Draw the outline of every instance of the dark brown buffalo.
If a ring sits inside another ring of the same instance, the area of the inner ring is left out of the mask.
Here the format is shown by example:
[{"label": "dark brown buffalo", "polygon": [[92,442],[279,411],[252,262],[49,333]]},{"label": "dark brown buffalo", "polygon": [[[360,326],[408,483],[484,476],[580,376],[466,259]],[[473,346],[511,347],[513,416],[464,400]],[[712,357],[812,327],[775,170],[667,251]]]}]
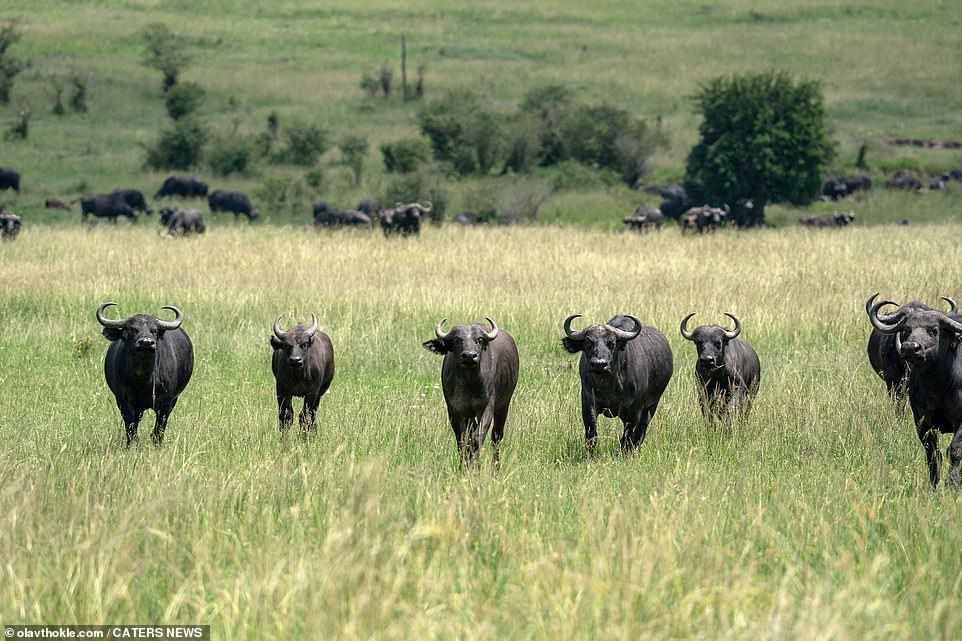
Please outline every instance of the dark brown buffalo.
[{"label": "dark brown buffalo", "polygon": [[167,235],[174,236],[184,236],[205,233],[206,229],[202,213],[196,209],[185,209],[163,208],[160,211],[160,223],[165,227]]},{"label": "dark brown buffalo", "polygon": [[899,308],[885,319],[879,317],[878,312],[884,305],[898,305],[891,301],[874,302],[878,293],[869,298],[868,316],[873,327],[881,333],[895,336],[895,349],[908,366],[908,394],[918,435],[926,456],[930,483],[934,489],[941,480],[942,458],[938,448],[939,433],[953,434],[948,450],[949,466],[948,483],[957,490],[962,486],[960,467],[962,460],[962,350],[959,345],[962,332],[962,319],[935,310],[918,308],[906,310]]},{"label": "dark brown buffalo", "polygon": [[156,199],[175,196],[183,198],[202,198],[207,196],[209,188],[207,184],[193,176],[169,176],[164,182],[154,197]]},{"label": "dark brown buffalo", "polygon": [[518,381],[519,355],[513,337],[488,318],[489,330],[478,324],[456,326],[446,333],[443,329],[444,319],[435,325],[435,338],[422,344],[425,349],[444,356],[441,369],[441,383],[450,423],[454,433],[463,465],[476,462],[482,444],[490,427],[494,465],[499,465],[499,445],[502,439],[512,396]]},{"label": "dark brown buffalo", "polygon": [[148,215],[153,213],[153,210],[148,207],[144,196],[141,191],[134,189],[115,189],[110,195],[119,198],[134,210]]},{"label": "dark brown buffalo", "polygon": [[707,205],[692,208],[687,211],[678,219],[683,233],[693,232],[702,233],[712,232],[718,229],[727,222],[729,213],[728,209],[714,208]]},{"label": "dark brown buffalo", "polygon": [[846,213],[834,212],[836,213],[818,216],[802,217],[799,220],[799,224],[806,227],[815,228],[838,228],[847,226],[855,221],[855,214],[850,212]]},{"label": "dark brown buffalo", "polygon": [[853,176],[836,176],[828,178],[823,185],[822,190],[822,196],[827,199],[834,200],[845,198],[860,191],[867,191],[871,189],[872,183],[871,177],[865,174]]},{"label": "dark brown buffalo", "polygon": [[632,215],[623,219],[623,222],[627,229],[644,233],[653,230],[660,230],[664,222],[665,218],[659,209],[642,205],[637,208]]},{"label": "dark brown buffalo", "polygon": [[299,324],[286,332],[280,326],[281,316],[273,323],[270,344],[273,350],[271,365],[276,384],[276,395],[278,406],[278,424],[281,431],[286,431],[293,423],[293,397],[302,397],[304,401],[299,420],[301,428],[306,432],[315,430],[315,419],[320,400],[329,388],[335,375],[334,354],[332,343],[328,335],[318,330],[317,317],[312,314],[312,323],[309,327]]},{"label": "dark brown buffalo", "polygon": [[208,204],[211,212],[226,212],[233,213],[236,221],[240,215],[245,215],[250,223],[259,217],[259,211],[253,207],[250,200],[246,194],[236,191],[215,190],[208,197]]},{"label": "dark brown buffalo", "polygon": [[20,217],[10,211],[0,208],[0,239],[7,241],[15,240],[22,228],[22,221]]},{"label": "dark brown buffalo", "polygon": [[319,201],[313,205],[313,223],[315,227],[328,227],[332,228],[351,227],[364,227],[369,229],[373,226],[371,217],[362,211],[358,210],[340,211],[323,201]]},{"label": "dark brown buffalo", "polygon": [[620,418],[624,427],[620,445],[626,453],[634,450],[643,443],[650,422],[673,373],[673,359],[671,349],[664,335],[653,327],[645,326],[632,315],[617,315],[606,323],[592,325],[580,331],[573,331],[570,323],[581,315],[571,315],[564,322],[563,346],[570,353],[581,353],[579,368],[581,383],[582,416],[585,432],[586,448],[593,450],[597,437],[596,428],[597,415]]},{"label": "dark brown buffalo", "polygon": [[97,308],[96,318],[103,327],[102,333],[111,343],[106,355],[104,367],[106,381],[115,398],[124,422],[127,445],[136,437],[139,423],[145,411],[151,408],[155,413],[155,424],[152,436],[153,442],[158,445],[162,443],[169,416],[176,405],[179,396],[190,380],[193,368],[193,348],[189,337],[182,328],[183,314],[174,306],[162,307],[175,313],[174,321],[164,321],[150,315],[138,314],[123,320],[112,320],[104,316],[105,309],[116,304],[108,301]]},{"label": "dark brown buffalo", "polygon": [[699,398],[703,416],[710,421],[719,420],[727,422],[747,413],[759,388],[761,369],[759,358],[751,345],[739,337],[742,329],[740,321],[732,314],[725,313],[736,324],[732,331],[717,325],[703,325],[689,331],[686,324],[695,314],[691,313],[681,321],[680,330],[682,337],[695,343],[697,358],[695,371],[699,386]]},{"label": "dark brown buffalo", "polygon": [[[885,384],[890,397],[899,407],[904,400],[907,389],[907,380],[908,370],[896,346],[896,337],[873,329],[868,339],[867,352],[870,364],[873,369]],[[930,310],[934,309],[924,303],[914,300],[901,306],[899,314],[903,314],[918,310]],[[941,297],[949,306],[948,314],[954,319],[958,309],[955,300],[948,297]],[[866,313],[870,315],[874,297],[867,300],[865,306]],[[898,320],[897,314],[882,318],[883,322],[890,323]]]},{"label": "dark brown buffalo", "polygon": [[82,218],[86,221],[89,215],[99,218],[106,218],[112,222],[116,222],[118,217],[122,216],[128,218],[133,221],[137,221],[137,212],[131,207],[126,202],[121,196],[113,194],[103,194],[80,199],[81,206]]},{"label": "dark brown buffalo", "polygon": [[416,203],[405,204],[397,203],[394,208],[382,210],[379,215],[381,227],[385,236],[399,235],[405,237],[412,235],[419,236],[423,216],[432,212],[432,204],[428,202],[424,204]]},{"label": "dark brown buffalo", "polygon": [[21,176],[18,172],[11,168],[4,168],[0,167],[0,191],[11,189],[18,193],[20,192],[21,182]]},{"label": "dark brown buffalo", "polygon": [[[65,210],[69,211],[71,208],[71,204],[59,199],[55,198],[47,198],[44,204],[46,209],[56,209]],[[72,201],[75,203],[76,201]]]}]

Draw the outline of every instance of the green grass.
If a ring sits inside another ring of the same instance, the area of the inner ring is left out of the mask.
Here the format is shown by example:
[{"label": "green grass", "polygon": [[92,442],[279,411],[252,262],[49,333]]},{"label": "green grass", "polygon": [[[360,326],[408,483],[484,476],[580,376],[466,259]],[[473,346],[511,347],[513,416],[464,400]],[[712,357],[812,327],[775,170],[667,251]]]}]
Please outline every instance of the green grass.
[{"label": "green grass", "polygon": [[[962,20],[948,4],[934,0],[914,3],[880,0],[844,6],[833,0],[778,1],[602,3],[559,2],[528,6],[492,1],[457,8],[436,0],[394,4],[381,1],[305,3],[299,2],[76,2],[7,0],[0,17],[21,17],[25,36],[12,50],[34,62],[16,83],[14,105],[0,112],[0,125],[13,120],[17,104],[31,104],[34,116],[30,138],[22,143],[4,142],[0,161],[25,173],[25,193],[13,204],[38,221],[43,198],[130,186],[153,194],[164,175],[142,170],[143,150],[165,123],[159,74],[140,65],[142,28],[160,20],[188,38],[196,59],[183,78],[201,83],[210,93],[202,115],[217,132],[228,132],[236,119],[241,136],[262,132],[268,113],[276,109],[283,124],[299,120],[323,122],[334,134],[358,133],[372,142],[363,184],[352,186],[334,151],[324,159],[329,179],[317,196],[346,207],[364,196],[383,193],[385,181],[378,144],[416,133],[416,103],[366,99],[357,85],[362,73],[389,61],[398,72],[400,34],[408,34],[411,75],[418,64],[427,64],[427,98],[467,84],[490,96],[500,108],[511,109],[530,88],[553,81],[568,84],[586,101],[610,100],[651,121],[660,116],[671,143],[652,160],[651,181],[678,179],[699,125],[690,98],[701,83],[715,75],[776,68],[823,81],[830,122],[840,150],[836,170],[850,169],[860,144],[867,143],[876,176],[902,165],[935,172],[962,165],[959,152],[894,148],[883,141],[898,137],[957,139],[962,128],[962,46],[957,36]],[[627,190],[593,188],[553,196],[547,220],[611,227],[645,197]],[[51,116],[48,76],[73,71],[91,77],[89,115]],[[251,177],[212,181],[218,186],[254,192],[267,176],[284,170],[263,164]],[[452,184],[452,210],[469,209],[474,180]],[[272,221],[290,219],[275,212]]]},{"label": "green grass", "polygon": [[[899,300],[959,295],[957,279],[939,258],[953,255],[959,225],[810,232],[796,229],[684,239],[675,230],[647,236],[543,227],[496,230],[427,229],[419,241],[388,242],[378,234],[306,234],[292,227],[213,227],[205,238],[164,242],[150,229],[122,226],[89,230],[33,226],[0,248],[0,390],[0,551],[0,622],[209,622],[216,638],[471,639],[944,639],[957,637],[962,570],[959,493],[928,488],[921,449],[908,415],[893,412],[865,357],[864,299],[877,289]],[[624,310],[665,331],[674,352],[675,374],[639,454],[624,458],[618,449],[619,424],[602,419],[598,454],[589,461],[583,450],[575,357],[560,349],[561,320],[576,311],[597,322]],[[440,359],[420,348],[441,316],[458,323],[489,315],[516,337],[521,354],[521,378],[507,426],[500,474],[490,469],[487,444],[479,472],[460,473],[439,387]],[[92,311],[107,298],[128,314],[175,304],[183,308],[196,353],[195,375],[174,412],[163,448],[149,445],[150,415],[134,448],[124,449],[119,415],[101,374],[105,345]],[[753,414],[728,432],[706,428],[698,412],[693,378],[694,348],[678,336],[677,323],[691,310],[705,323],[733,311],[762,358],[762,386]],[[277,435],[267,336],[274,316],[315,311],[334,342],[338,375],[321,405],[316,439]]]}]

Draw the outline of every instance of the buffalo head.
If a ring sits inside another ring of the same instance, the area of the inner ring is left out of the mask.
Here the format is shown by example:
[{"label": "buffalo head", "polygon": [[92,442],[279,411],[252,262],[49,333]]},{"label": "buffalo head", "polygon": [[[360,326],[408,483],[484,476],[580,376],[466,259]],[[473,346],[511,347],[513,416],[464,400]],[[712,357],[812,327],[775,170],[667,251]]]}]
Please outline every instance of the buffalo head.
[{"label": "buffalo head", "polygon": [[[898,304],[888,300],[874,302],[879,294],[875,293],[865,304],[871,325],[882,334],[895,335],[896,349],[899,355],[910,364],[917,365],[934,362],[942,352],[949,350],[954,350],[958,343],[958,336],[962,331],[962,323],[951,318],[945,313],[922,306],[900,306],[890,315],[880,317],[879,312],[882,307]],[[950,298],[942,297],[950,306],[950,313],[954,313],[957,308],[955,301]]]},{"label": "buffalo head", "polygon": [[288,331],[283,331],[280,325],[281,317],[277,318],[272,327],[273,332],[269,342],[274,350],[285,352],[287,358],[287,364],[295,369],[303,367],[306,356],[311,347],[318,328],[316,316],[312,312],[312,323],[308,328],[300,324]]},{"label": "buffalo head", "polygon": [[488,349],[488,344],[498,336],[499,328],[493,320],[486,318],[491,326],[491,330],[485,330],[480,324],[460,325],[445,333],[442,328],[447,319],[440,320],[435,327],[436,338],[423,343],[423,347],[429,351],[442,355],[451,354],[457,364],[463,367],[470,368],[479,367],[482,354]]},{"label": "buffalo head", "polygon": [[165,306],[161,308],[175,312],[175,319],[171,321],[164,321],[150,315],[138,314],[123,320],[117,319],[109,319],[104,316],[105,309],[116,304],[112,302],[105,302],[98,307],[96,313],[97,320],[103,327],[102,334],[110,341],[122,340],[128,345],[139,352],[152,353],[156,351],[157,343],[166,331],[179,329],[183,320],[183,314],[179,309],[173,306]]},{"label": "buffalo head", "polygon": [[680,333],[685,339],[695,343],[698,357],[697,367],[704,370],[713,370],[724,365],[725,357],[725,350],[729,341],[735,339],[741,333],[741,323],[733,314],[725,313],[734,323],[734,329],[729,330],[716,325],[708,325],[700,326],[689,332],[686,324],[696,313],[691,313],[682,320],[680,326]]},{"label": "buffalo head", "polygon": [[624,349],[626,343],[641,334],[642,326],[638,319],[629,315],[624,316],[633,322],[635,327],[634,331],[628,331],[613,326],[607,323],[592,325],[580,331],[572,331],[571,326],[572,321],[582,315],[576,314],[568,317],[564,322],[565,337],[561,340],[564,347],[570,353],[584,352],[590,371],[597,373],[606,373],[611,371],[612,362],[618,352]]}]

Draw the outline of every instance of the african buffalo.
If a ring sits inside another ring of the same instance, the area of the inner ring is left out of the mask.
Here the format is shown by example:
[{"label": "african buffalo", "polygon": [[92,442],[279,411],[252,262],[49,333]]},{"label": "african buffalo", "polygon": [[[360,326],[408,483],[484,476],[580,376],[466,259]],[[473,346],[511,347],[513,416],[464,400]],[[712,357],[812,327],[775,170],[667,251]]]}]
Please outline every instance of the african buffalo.
[{"label": "african buffalo", "polygon": [[734,322],[735,328],[730,330],[717,325],[703,325],[689,331],[686,324],[695,314],[691,313],[680,322],[680,333],[684,339],[694,342],[697,352],[696,375],[699,385],[699,399],[703,415],[709,422],[719,419],[726,422],[747,412],[759,387],[761,371],[759,358],[751,345],[739,337],[742,328],[739,320],[733,314],[725,313]]},{"label": "african buffalo", "polygon": [[22,224],[21,218],[15,214],[7,210],[0,208],[0,239],[5,240],[15,240],[21,230]]},{"label": "african buffalo", "polygon": [[171,236],[182,236],[194,234],[203,234],[207,230],[201,212],[196,209],[185,209],[163,208],[160,211],[160,222],[166,229],[166,233]]},{"label": "african buffalo", "polygon": [[[907,378],[908,370],[896,346],[896,337],[892,335],[887,335],[874,328],[868,339],[867,352],[870,364],[872,368],[885,384],[890,397],[897,405],[901,405],[907,390]],[[919,301],[915,300],[901,306],[899,313],[903,314],[918,310],[933,310],[929,306]],[[958,310],[957,304],[951,297],[941,297],[949,306],[948,314],[954,318]],[[874,298],[866,300],[865,311],[871,317],[871,309]],[[883,322],[890,323],[899,318],[895,315],[882,318]]]},{"label": "african buffalo", "polygon": [[947,453],[951,464],[947,482],[956,489],[962,488],[962,474],[959,469],[962,458],[962,352],[959,348],[962,318],[950,316],[936,310],[916,308],[906,310],[900,308],[883,320],[878,314],[880,307],[897,304],[891,301],[874,302],[879,294],[874,294],[867,303],[869,320],[875,329],[886,335],[895,335],[895,349],[908,366],[908,394],[918,436],[926,454],[930,483],[934,489],[940,481],[942,458],[938,448],[938,433],[953,434]]},{"label": "african buffalo", "polygon": [[700,207],[694,207],[685,212],[679,219],[680,224],[682,229],[682,233],[692,232],[703,233],[715,231],[723,225],[727,220],[729,213],[729,208],[713,208],[708,205],[704,205]]},{"label": "african buffalo", "polygon": [[822,197],[835,201],[849,196],[859,191],[867,191],[871,189],[872,185],[871,177],[865,174],[853,176],[836,176],[828,178],[823,185],[822,190]]},{"label": "african buffalo", "polygon": [[183,198],[197,198],[206,197],[208,193],[208,185],[193,176],[169,176],[164,182],[154,197],[156,199],[177,196]]},{"label": "african buffalo", "polygon": [[115,189],[110,195],[119,198],[135,211],[139,211],[148,215],[153,213],[153,210],[148,207],[144,196],[141,191],[133,189]]},{"label": "african buffalo", "polygon": [[570,353],[582,352],[579,365],[581,385],[582,418],[584,423],[586,447],[592,452],[596,441],[596,420],[599,413],[610,418],[619,417],[625,425],[620,445],[626,453],[635,450],[644,440],[648,426],[658,406],[659,401],[670,380],[673,370],[672,352],[664,335],[653,327],[645,326],[633,315],[617,315],[604,324],[596,324],[576,332],[571,329],[571,322],[581,315],[573,315],[564,320],[563,346]]},{"label": "african buffalo", "polygon": [[519,357],[515,341],[509,333],[499,328],[489,317],[490,331],[478,324],[456,326],[447,332],[443,331],[444,319],[435,325],[435,338],[422,343],[425,349],[444,356],[441,369],[441,383],[450,423],[454,432],[462,466],[476,461],[487,432],[490,427],[494,465],[499,466],[499,445],[502,438],[512,396],[518,381]]},{"label": "african buffalo", "polygon": [[359,211],[372,218],[376,216],[381,209],[380,205],[376,200],[370,199],[362,199],[355,208],[356,211]]},{"label": "african buffalo", "polygon": [[815,228],[838,228],[847,226],[855,221],[855,214],[851,212],[845,213],[836,212],[829,215],[802,217],[799,220],[799,224],[806,227]]},{"label": "african buffalo", "polygon": [[423,205],[417,202],[408,204],[397,203],[394,208],[381,210],[379,217],[383,233],[387,237],[398,234],[404,237],[411,235],[419,235],[422,217],[432,211],[432,202],[427,202]]},{"label": "african buffalo", "polygon": [[115,223],[117,219],[120,215],[126,217],[134,221],[137,219],[137,214],[132,207],[127,204],[121,196],[113,194],[102,194],[80,199],[82,216],[83,220],[87,220],[88,215],[92,215],[99,218],[106,218]]},{"label": "african buffalo", "polygon": [[180,393],[186,388],[193,370],[193,347],[187,334],[181,327],[184,315],[174,306],[161,307],[175,312],[174,321],[164,321],[150,315],[138,314],[123,320],[108,319],[104,315],[105,308],[117,305],[111,301],[97,307],[96,318],[103,327],[102,333],[111,343],[106,354],[104,368],[107,385],[113,393],[124,423],[128,447],[137,434],[138,426],[145,411],[151,408],[155,413],[155,424],[152,435],[153,442],[158,445],[162,443],[169,416],[176,404]]},{"label": "african buffalo", "polygon": [[252,207],[250,199],[243,192],[233,191],[215,190],[208,197],[208,202],[209,208],[212,213],[221,211],[233,213],[236,221],[239,215],[244,214],[251,222],[260,216],[258,210]]},{"label": "african buffalo", "polygon": [[4,168],[0,167],[0,191],[11,189],[18,193],[20,192],[21,180],[21,176],[18,172],[11,168]]},{"label": "african buffalo", "polygon": [[72,201],[72,203],[68,203],[56,198],[47,198],[44,203],[45,209],[57,209],[69,211],[71,208],[71,204],[78,201]]},{"label": "african buffalo", "polygon": [[273,323],[270,341],[273,351],[271,364],[276,383],[279,429],[283,432],[292,425],[294,412],[291,399],[295,396],[305,398],[299,419],[300,425],[305,432],[314,430],[316,412],[321,398],[330,387],[335,372],[333,347],[330,338],[318,329],[316,316],[312,315],[312,323],[308,328],[300,324],[285,333],[280,326],[281,316]]},{"label": "african buffalo", "polygon": [[651,193],[656,193],[661,196],[662,200],[658,208],[661,213],[668,218],[676,219],[691,208],[693,204],[687,192],[681,185],[675,184],[671,184],[663,187],[655,187],[650,190],[645,190]]},{"label": "african buffalo", "polygon": [[642,205],[637,208],[632,215],[623,219],[623,222],[627,229],[640,232],[645,232],[653,230],[660,230],[664,222],[665,218],[659,209]]},{"label": "african buffalo", "polygon": [[885,186],[890,189],[894,189],[912,191],[919,191],[922,187],[921,181],[909,172],[905,170],[899,170],[885,182]]},{"label": "african buffalo", "polygon": [[364,227],[371,228],[372,224],[371,218],[366,214],[361,211],[352,211],[342,212],[332,207],[322,200],[313,205],[313,224],[317,227]]}]

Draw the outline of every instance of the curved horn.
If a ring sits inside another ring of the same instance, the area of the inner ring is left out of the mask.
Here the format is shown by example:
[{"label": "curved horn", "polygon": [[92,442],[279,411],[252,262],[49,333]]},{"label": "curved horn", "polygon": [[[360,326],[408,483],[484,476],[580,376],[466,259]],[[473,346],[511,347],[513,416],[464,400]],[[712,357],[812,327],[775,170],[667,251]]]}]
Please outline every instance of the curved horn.
[{"label": "curved horn", "polygon": [[631,319],[635,324],[635,331],[631,332],[614,327],[606,323],[605,328],[613,333],[617,338],[628,341],[637,337],[641,332],[642,326],[640,322],[636,317],[626,314],[625,317]]},{"label": "curved horn", "polygon": [[124,326],[125,322],[124,320],[115,320],[106,318],[103,314],[105,309],[111,306],[117,306],[117,304],[113,302],[105,302],[98,306],[96,313],[96,317],[98,321],[102,326],[119,328]]},{"label": "curved horn", "polygon": [[428,213],[432,211],[433,207],[433,203],[430,201],[425,201],[425,204],[419,204],[420,208],[426,213]]},{"label": "curved horn", "polygon": [[[900,312],[889,315],[878,315],[878,318],[885,323],[895,323]],[[871,315],[871,310],[874,299],[880,294],[876,293],[867,300],[865,304],[865,310],[867,315]],[[882,306],[884,305],[879,305],[879,310]]]},{"label": "curved horn", "polygon": [[448,339],[451,334],[454,331],[452,330],[446,333],[443,332],[443,326],[447,319],[441,319],[435,326],[435,333],[437,338],[443,341]]},{"label": "curved horn", "polygon": [[492,329],[484,334],[485,338],[489,341],[493,341],[498,335],[500,330],[494,321],[490,318],[486,316],[486,320],[491,324]]},{"label": "curved horn", "polygon": [[957,333],[962,334],[962,323],[961,323],[950,318],[945,314],[941,320],[943,324],[947,326]]},{"label": "curved horn", "polygon": [[944,301],[949,304],[949,311],[946,312],[946,314],[953,314],[958,312],[958,306],[956,302],[953,298],[944,296],[940,299]]},{"label": "curved horn", "polygon": [[284,315],[280,315],[274,322],[272,326],[272,330],[275,336],[279,340],[284,341],[287,337],[287,333],[281,329],[280,322]]},{"label": "curved horn", "polygon": [[174,330],[179,329],[183,321],[183,313],[176,306],[164,306],[160,309],[173,311],[175,313],[175,317],[173,321],[165,321],[158,319],[158,326],[164,330]]},{"label": "curved horn", "polygon": [[737,337],[741,332],[741,324],[737,317],[729,313],[725,313],[726,317],[727,316],[734,322],[735,326],[733,330],[725,330],[724,334],[727,339],[731,340]]},{"label": "curved horn", "polygon": [[[868,316],[871,323],[875,329],[884,334],[892,334],[898,331],[907,318],[904,314],[894,314],[883,320],[878,317],[878,310],[885,305],[898,305],[894,301],[884,300],[877,303],[873,301],[880,295],[876,292],[869,300],[866,305],[872,304],[868,311]],[[895,322],[891,324],[885,321],[897,315],[902,316]]]},{"label": "curved horn", "polygon": [[690,319],[696,314],[694,313],[690,313],[681,321],[680,328],[680,332],[684,339],[691,341],[694,340],[693,332],[687,330],[687,324]]},{"label": "curved horn", "polygon": [[312,313],[312,324],[305,331],[305,336],[308,338],[312,338],[318,330],[318,326],[316,317],[314,313]]},{"label": "curved horn", "polygon": [[572,331],[571,326],[572,321],[577,318],[579,318],[583,315],[575,314],[566,318],[563,324],[564,331],[567,337],[574,340],[580,340],[584,339],[585,330],[583,330],[576,332]]}]

